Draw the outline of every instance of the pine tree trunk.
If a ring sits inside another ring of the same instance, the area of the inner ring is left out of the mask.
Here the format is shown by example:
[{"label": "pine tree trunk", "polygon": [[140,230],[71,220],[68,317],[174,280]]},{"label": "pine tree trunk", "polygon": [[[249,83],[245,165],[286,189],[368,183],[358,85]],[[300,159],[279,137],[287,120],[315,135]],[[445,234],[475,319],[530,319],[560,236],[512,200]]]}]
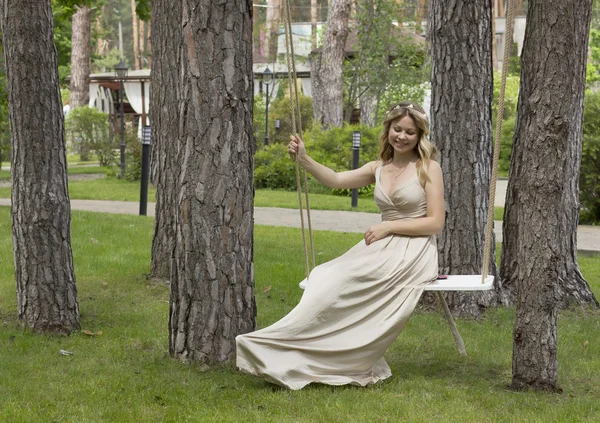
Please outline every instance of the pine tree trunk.
[{"label": "pine tree trunk", "polygon": [[[440,272],[446,274],[480,274],[482,268],[485,225],[489,203],[488,195],[491,172],[492,147],[491,126],[492,75],[491,58],[491,4],[489,0],[457,1],[433,0],[430,4],[429,36],[431,41],[432,63],[432,141],[440,150],[445,183],[446,217],[445,227],[438,240]],[[447,295],[448,304],[454,313],[464,316],[478,316],[485,308],[497,304],[500,288],[491,291],[474,293],[454,292]],[[496,275],[496,269],[492,254],[490,262],[490,273]],[[433,297],[428,295],[427,300],[431,301]]]},{"label": "pine tree trunk", "polygon": [[146,30],[147,36],[146,46],[147,60],[147,65],[148,69],[152,69],[152,22],[153,21],[149,20],[146,24],[147,28]]},{"label": "pine tree trunk", "polygon": [[345,56],[345,45],[348,33],[348,24],[351,5],[351,0],[330,0],[325,37],[321,53],[313,55],[311,59],[311,70],[313,89],[313,105],[314,121],[320,124],[324,128],[341,126],[343,122],[343,93],[344,89],[343,74],[343,64]]},{"label": "pine tree trunk", "polygon": [[140,53],[139,50],[139,37],[138,20],[136,10],[136,0],[131,0],[132,20],[133,45],[134,58],[133,63],[133,70],[140,69],[139,62]]},{"label": "pine tree trunk", "polygon": [[559,307],[571,302],[598,305],[579,270],[576,258],[576,238],[579,208],[578,185],[582,140],[583,102],[591,0],[529,0],[527,24],[521,61],[521,82],[503,232],[503,253],[501,274],[505,283],[516,295],[517,312],[514,329],[512,388],[556,389],[557,377],[557,318]]},{"label": "pine tree trunk", "polygon": [[181,151],[176,177],[175,225],[176,229],[175,250],[171,274],[171,289],[169,330],[171,355],[185,361],[193,360],[208,365],[229,360],[235,356],[235,336],[254,329],[256,312],[253,285],[253,156],[255,149],[252,132],[253,91],[251,2],[217,2],[206,0],[184,0],[182,22],[184,47],[181,70],[183,83],[179,126]]},{"label": "pine tree trunk", "polygon": [[12,227],[18,315],[22,322],[37,331],[53,333],[69,333],[79,328],[79,310],[72,256],[70,228],[71,218],[67,184],[63,113],[59,88],[56,50],[53,41],[53,23],[50,3],[36,0],[0,0],[0,17],[2,28],[6,70],[12,154]]},{"label": "pine tree trunk", "polygon": [[176,177],[179,173],[177,159],[179,148],[179,118],[184,109],[180,103],[181,94],[180,83],[180,68],[174,65],[182,62],[182,7],[181,0],[152,0],[152,19],[154,23],[153,48],[155,56],[151,76],[151,88],[153,94],[150,99],[150,120],[152,124],[152,182],[156,188],[155,222],[151,261],[151,277],[164,280],[170,278],[171,264],[174,254],[175,228],[175,212],[177,192]]},{"label": "pine tree trunk", "polygon": [[90,65],[91,43],[91,30],[90,9],[86,6],[78,7],[72,19],[72,41],[71,64],[70,101],[71,108],[84,107],[88,105],[89,101],[89,85]]}]

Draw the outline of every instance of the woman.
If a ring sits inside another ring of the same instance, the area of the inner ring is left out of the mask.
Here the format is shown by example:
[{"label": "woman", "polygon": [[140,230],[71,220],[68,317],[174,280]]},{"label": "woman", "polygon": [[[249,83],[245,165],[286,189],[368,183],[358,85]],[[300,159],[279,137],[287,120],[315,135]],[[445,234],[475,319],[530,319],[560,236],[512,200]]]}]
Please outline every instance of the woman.
[{"label": "woman", "polygon": [[359,188],[375,182],[375,201],[382,213],[382,222],[365,231],[364,239],[342,256],[316,267],[311,273],[304,293],[298,305],[286,316],[268,328],[236,337],[238,369],[291,389],[299,389],[312,382],[334,385],[355,384],[364,386],[392,376],[383,354],[401,332],[418,302],[425,286],[437,277],[438,262],[435,235],[441,231],[444,221],[444,207],[442,170],[434,159],[438,152],[427,139],[429,130],[427,118],[422,108],[412,102],[402,102],[387,111],[380,140],[379,160],[368,163],[359,169],[337,173],[308,157],[301,138],[292,135],[288,148],[289,153],[321,183],[332,188]]}]

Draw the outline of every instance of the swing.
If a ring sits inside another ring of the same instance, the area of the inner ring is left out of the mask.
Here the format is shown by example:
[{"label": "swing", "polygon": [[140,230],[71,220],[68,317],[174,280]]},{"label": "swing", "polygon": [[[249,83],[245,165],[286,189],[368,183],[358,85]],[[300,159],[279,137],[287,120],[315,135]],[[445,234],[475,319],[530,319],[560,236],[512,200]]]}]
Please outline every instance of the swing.
[{"label": "swing", "polygon": [[[481,275],[455,275],[439,276],[437,280],[425,287],[425,291],[436,292],[453,335],[458,350],[461,355],[467,355],[464,343],[457,329],[452,316],[442,292],[447,291],[467,292],[472,291],[484,291],[493,289],[494,275],[487,275],[491,254],[493,234],[494,206],[498,173],[501,125],[503,119],[505,90],[510,43],[505,41],[512,39],[513,29],[514,0],[508,0],[502,70],[500,91],[494,140],[492,171],[489,193],[489,205],[485,232],[484,255]],[[292,121],[292,133],[297,134],[302,134],[298,90],[296,82],[296,75],[289,4],[289,0],[283,0],[286,53],[286,59],[288,71],[288,90],[290,97],[290,110]],[[306,205],[306,211],[312,267],[315,268],[315,259],[307,184],[306,171],[300,167],[296,159],[295,167],[301,226],[302,237],[304,249],[306,278],[299,284],[300,288],[305,289],[310,271],[305,231],[302,191],[304,189]]]}]

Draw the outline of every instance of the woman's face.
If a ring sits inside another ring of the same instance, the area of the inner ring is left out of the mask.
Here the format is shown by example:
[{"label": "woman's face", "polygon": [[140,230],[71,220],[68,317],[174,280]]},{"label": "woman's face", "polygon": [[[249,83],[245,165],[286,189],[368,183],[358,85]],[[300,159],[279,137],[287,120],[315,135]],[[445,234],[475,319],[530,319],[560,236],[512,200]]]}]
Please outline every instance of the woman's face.
[{"label": "woman's face", "polygon": [[396,153],[404,154],[413,151],[418,144],[419,134],[419,130],[413,120],[410,116],[404,116],[393,121],[390,127],[388,138],[388,142],[392,147]]}]

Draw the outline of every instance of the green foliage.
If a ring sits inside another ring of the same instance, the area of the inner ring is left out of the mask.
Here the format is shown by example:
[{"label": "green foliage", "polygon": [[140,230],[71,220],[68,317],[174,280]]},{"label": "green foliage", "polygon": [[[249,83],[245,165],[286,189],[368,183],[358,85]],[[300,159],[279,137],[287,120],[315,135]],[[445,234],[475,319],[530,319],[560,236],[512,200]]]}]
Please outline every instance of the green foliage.
[{"label": "green foliage", "polygon": [[600,115],[600,92],[586,91],[584,102],[583,142],[579,186],[580,184],[580,197],[581,209],[580,222],[586,224],[600,224],[600,122],[598,118]]},{"label": "green foliage", "polygon": [[418,104],[423,104],[425,93],[426,90],[430,88],[430,83],[424,83],[416,85],[412,85],[394,82],[389,84],[386,90],[381,93],[377,107],[376,122],[381,123],[389,107],[393,104],[399,103],[401,101],[412,101]]},{"label": "green foliage", "polygon": [[403,95],[406,87],[419,86],[428,79],[426,47],[403,33],[392,23],[401,15],[398,2],[391,0],[375,0],[370,2],[358,2],[351,30],[356,32],[358,37],[357,53],[354,58],[344,63],[344,76],[346,92],[345,109],[346,122],[350,118],[352,110],[356,107],[361,98],[367,97],[375,100],[378,104],[377,112],[388,107],[389,97],[393,97],[392,103],[415,97]]},{"label": "green foliage", "polygon": [[140,140],[137,135],[137,126],[133,125],[126,125],[126,135],[125,139],[126,147],[126,169],[124,179],[130,181],[137,181],[141,179],[142,151],[142,145]]},{"label": "green foliage", "polygon": [[[292,134],[292,127],[290,105],[290,99],[288,95],[275,100],[269,108],[269,139],[274,141],[287,143],[289,140],[289,134]],[[313,117],[312,98],[300,94],[299,98],[301,121],[302,127],[305,131],[311,128],[313,123]],[[280,128],[276,133],[275,128],[275,123],[278,118],[280,121]]]},{"label": "green foliage", "polygon": [[[360,165],[376,159],[378,151],[378,140],[380,129],[365,126],[346,125],[340,128],[334,128],[324,131],[319,127],[314,127],[304,133],[303,138],[308,152],[314,159],[336,171],[343,171],[352,169],[352,135],[354,131],[361,131]],[[295,163],[288,157],[286,143],[277,143],[261,149],[255,155],[255,184],[257,188],[296,190]],[[361,195],[372,195],[372,187],[365,187],[359,191]],[[329,192],[339,195],[349,195],[351,190],[334,190]],[[328,191],[316,187],[316,183],[310,178],[310,185],[309,190]]]},{"label": "green foliage", "polygon": [[107,166],[112,163],[114,156],[114,150],[117,146],[116,141],[111,130],[108,115],[94,108],[86,107],[81,107],[70,111],[65,121],[65,126],[67,139],[71,141],[76,151],[81,157],[82,162],[88,160],[90,153],[95,153],[99,161],[101,166]]},{"label": "green foliage", "polygon": [[254,179],[256,188],[282,189],[291,190],[296,189],[295,170],[295,165],[288,155],[286,145],[281,143],[275,143],[258,150],[255,155],[255,166]]},{"label": "green foliage", "polygon": [[600,81],[600,29],[596,28],[592,28],[590,31],[589,49],[590,53],[588,58],[588,62],[586,70],[586,83],[589,85],[595,82]]}]

